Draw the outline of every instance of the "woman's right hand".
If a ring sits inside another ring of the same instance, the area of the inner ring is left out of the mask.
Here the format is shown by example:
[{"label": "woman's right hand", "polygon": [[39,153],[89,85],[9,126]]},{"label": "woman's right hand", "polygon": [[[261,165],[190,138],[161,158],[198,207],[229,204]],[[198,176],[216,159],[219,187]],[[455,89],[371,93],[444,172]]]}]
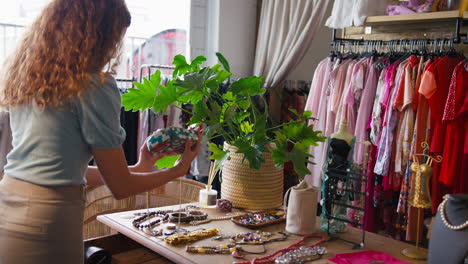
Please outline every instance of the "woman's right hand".
[{"label": "woman's right hand", "polygon": [[197,155],[199,151],[200,147],[200,141],[201,137],[199,134],[199,139],[196,144],[192,147],[192,142],[191,140],[187,140],[185,144],[185,149],[181,156],[178,160],[176,166],[173,168],[177,170],[176,171],[177,177],[183,176],[188,173],[191,164],[193,160]]}]

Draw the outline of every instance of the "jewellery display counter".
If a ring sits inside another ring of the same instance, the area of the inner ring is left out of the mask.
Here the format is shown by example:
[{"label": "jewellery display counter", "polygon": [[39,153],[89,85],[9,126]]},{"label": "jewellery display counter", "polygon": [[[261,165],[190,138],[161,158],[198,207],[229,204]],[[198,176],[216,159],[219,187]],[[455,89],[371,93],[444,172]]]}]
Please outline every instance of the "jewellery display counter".
[{"label": "jewellery display counter", "polygon": [[[372,250],[382,252],[408,263],[426,263],[423,261],[407,258],[400,253],[403,248],[407,248],[409,244],[398,241],[373,233],[367,233],[365,247],[357,250],[352,249],[350,244],[341,240],[327,241],[326,232],[321,232],[317,221],[317,235],[309,237],[283,233],[286,224],[275,219],[274,223],[254,229],[250,229],[230,219],[247,212],[240,211],[228,214],[219,212],[214,209],[197,209],[208,214],[207,219],[193,223],[176,223],[177,227],[175,230],[195,231],[204,229],[202,236],[199,240],[186,244],[170,244],[167,239],[172,236],[171,240],[175,238],[165,224],[158,225],[151,230],[162,231],[162,236],[156,236],[135,226],[133,221],[149,210],[148,209],[138,210],[109,214],[98,216],[98,220],[113,229],[117,234],[107,237],[86,241],[84,246],[95,246],[103,248],[113,255],[113,263],[126,263],[130,264],[143,263],[201,263],[205,264],[238,263],[249,261],[255,258],[259,259],[272,254],[281,249],[285,249],[298,242],[303,241],[296,247],[315,245],[323,237],[325,241],[317,245],[313,251],[320,256],[310,259],[311,263],[332,263],[329,259],[338,254]],[[340,234],[341,237],[351,239],[362,235],[361,230],[349,226],[346,232]],[[152,208],[148,211],[159,211],[177,210],[188,205],[181,205],[156,208]],[[237,247],[239,251],[237,255],[233,253],[233,247]],[[256,263],[268,263],[260,261]]]}]

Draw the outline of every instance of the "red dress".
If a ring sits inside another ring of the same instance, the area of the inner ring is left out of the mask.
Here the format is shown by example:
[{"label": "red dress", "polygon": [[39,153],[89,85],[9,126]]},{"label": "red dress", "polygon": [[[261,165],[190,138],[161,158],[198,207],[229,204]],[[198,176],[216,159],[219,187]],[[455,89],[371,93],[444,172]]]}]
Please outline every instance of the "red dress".
[{"label": "red dress", "polygon": [[464,193],[468,191],[467,183],[463,184],[468,176],[466,172],[462,170],[463,163],[467,163],[466,159],[467,155],[464,155],[465,135],[466,124],[468,120],[468,116],[461,113],[464,102],[468,92],[468,73],[464,66],[464,62],[460,62],[456,67],[453,73],[444,113],[443,119],[447,127],[443,155],[443,161],[439,177],[439,181],[443,183],[448,187],[452,189],[454,193]]},{"label": "red dress", "polygon": [[[432,89],[425,89],[425,87],[421,87],[420,91],[428,100],[430,108],[430,151],[431,155],[443,155],[443,147],[445,142],[446,126],[442,121],[443,114],[453,71],[455,68],[462,60],[461,58],[452,58],[447,56],[440,59],[436,62],[430,65],[427,70],[432,73],[436,83],[435,87]],[[443,184],[439,182],[440,167],[441,163],[433,163],[431,194],[433,207],[432,208],[432,212],[436,214],[438,205],[441,203],[443,195],[449,192],[449,189]]]}]

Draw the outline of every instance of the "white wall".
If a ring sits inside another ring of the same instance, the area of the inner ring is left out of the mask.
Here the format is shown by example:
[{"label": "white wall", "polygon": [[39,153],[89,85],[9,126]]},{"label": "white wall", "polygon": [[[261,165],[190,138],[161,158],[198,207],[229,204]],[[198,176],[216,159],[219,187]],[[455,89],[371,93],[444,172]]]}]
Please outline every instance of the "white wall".
[{"label": "white wall", "polygon": [[217,63],[216,52],[220,52],[225,56],[229,63],[235,78],[252,75],[256,40],[256,32],[257,0],[192,0],[192,7],[191,44],[192,58],[198,55],[203,55],[207,57],[206,65],[212,65]]},{"label": "white wall", "polygon": [[249,76],[253,74],[253,68],[256,40],[256,30],[257,0],[220,0],[219,27],[219,44],[218,49],[228,60],[230,62],[231,70],[236,76],[234,77]]}]

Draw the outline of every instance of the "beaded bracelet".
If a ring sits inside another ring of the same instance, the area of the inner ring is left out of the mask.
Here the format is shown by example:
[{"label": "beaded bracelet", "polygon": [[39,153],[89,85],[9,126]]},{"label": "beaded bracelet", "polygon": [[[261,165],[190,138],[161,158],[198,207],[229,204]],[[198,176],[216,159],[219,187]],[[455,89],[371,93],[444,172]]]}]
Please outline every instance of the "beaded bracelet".
[{"label": "beaded bracelet", "polygon": [[191,217],[188,213],[182,212],[174,212],[176,213],[172,213],[168,214],[168,221],[172,223],[179,223],[177,222],[183,223],[187,223],[191,221]]},{"label": "beaded bracelet", "polygon": [[188,211],[188,212],[191,217],[191,221],[197,221],[206,220],[208,215],[207,213],[200,211]]},{"label": "beaded bracelet", "polygon": [[192,221],[199,221],[206,220],[208,215],[205,213],[201,211],[189,211],[187,212],[176,212],[168,214],[169,216],[169,222],[175,223],[179,222],[184,223],[188,223]]}]

